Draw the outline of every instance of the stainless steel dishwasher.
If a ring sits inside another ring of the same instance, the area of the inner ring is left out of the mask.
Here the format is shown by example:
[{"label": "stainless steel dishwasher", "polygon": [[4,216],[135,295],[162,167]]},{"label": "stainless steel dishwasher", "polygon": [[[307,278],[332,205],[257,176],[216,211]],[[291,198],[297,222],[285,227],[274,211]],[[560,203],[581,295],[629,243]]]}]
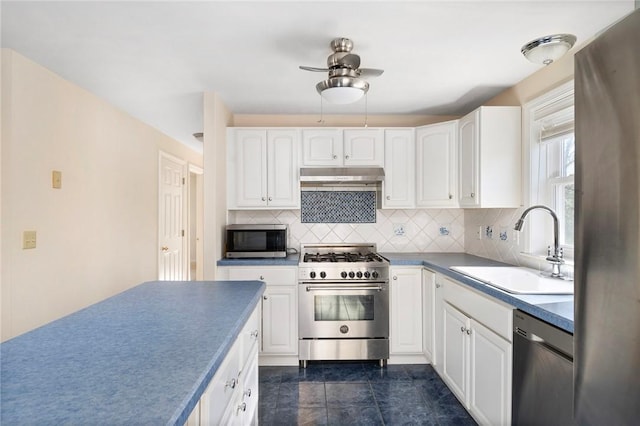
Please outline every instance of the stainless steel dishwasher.
[{"label": "stainless steel dishwasher", "polygon": [[513,370],[513,403],[512,424],[517,425],[573,425],[573,335],[521,311],[514,309]]}]

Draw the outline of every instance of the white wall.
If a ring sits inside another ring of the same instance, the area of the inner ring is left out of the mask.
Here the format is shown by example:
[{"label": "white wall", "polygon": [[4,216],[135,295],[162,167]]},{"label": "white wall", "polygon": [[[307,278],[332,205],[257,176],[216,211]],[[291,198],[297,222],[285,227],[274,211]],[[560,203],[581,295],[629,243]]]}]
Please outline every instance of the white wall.
[{"label": "white wall", "polygon": [[[1,194],[2,198],[1,229],[2,340],[8,339],[125,290],[142,282],[157,279],[158,157],[161,150],[198,165],[202,164],[202,156],[11,50],[2,49],[2,145]],[[26,230],[37,230],[37,249],[22,250],[22,232]],[[51,170],[62,171],[62,189],[51,189]]]}]

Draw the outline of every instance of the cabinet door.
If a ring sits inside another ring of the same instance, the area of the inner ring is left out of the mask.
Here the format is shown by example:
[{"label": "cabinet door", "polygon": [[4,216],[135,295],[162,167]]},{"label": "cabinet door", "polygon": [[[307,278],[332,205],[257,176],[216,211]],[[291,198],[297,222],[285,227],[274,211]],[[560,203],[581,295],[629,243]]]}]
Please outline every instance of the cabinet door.
[{"label": "cabinet door", "polygon": [[444,340],[443,334],[444,332],[443,326],[444,322],[444,302],[443,298],[444,292],[444,287],[446,284],[441,275],[436,274],[435,279],[435,286],[434,295],[435,299],[434,304],[435,313],[434,320],[434,347],[432,363],[440,376],[443,376]]},{"label": "cabinet door", "polygon": [[435,332],[435,313],[436,289],[435,274],[434,272],[424,269],[422,271],[423,299],[423,348],[427,360],[434,364]]},{"label": "cabinet door", "polygon": [[423,127],[416,131],[417,173],[417,188],[416,205],[422,207],[450,208],[458,206],[458,201],[456,184],[457,164],[456,154],[457,150],[457,120],[444,123]]},{"label": "cabinet door", "polygon": [[392,278],[390,285],[391,309],[390,328],[390,354],[422,354],[423,350],[422,343],[423,334],[422,325],[422,281],[420,268],[393,268],[389,271]]},{"label": "cabinet door", "polygon": [[358,129],[356,130],[344,130],[343,136],[344,138],[344,166],[375,166],[384,167],[384,135],[382,129]]},{"label": "cabinet door", "polygon": [[410,129],[401,129],[399,130],[386,130],[384,144],[384,162],[385,176],[382,188],[383,193],[382,208],[415,208],[415,165],[414,132]]},{"label": "cabinet door", "polygon": [[472,414],[481,424],[504,425],[511,423],[511,388],[512,366],[512,349],[511,344],[481,324],[472,319],[470,331],[470,391],[469,408]]},{"label": "cabinet door", "polygon": [[443,329],[443,379],[449,386],[452,391],[463,403],[467,408],[468,380],[468,337],[466,332],[470,327],[469,318],[453,307],[445,302],[444,306]]},{"label": "cabinet door", "polygon": [[342,130],[338,129],[309,129],[303,131],[303,166],[341,166],[343,163],[343,147]]},{"label": "cabinet door", "polygon": [[262,354],[285,354],[296,355],[298,350],[297,311],[297,286],[268,286],[263,296],[262,310],[263,314],[262,323]]},{"label": "cabinet door", "polygon": [[267,154],[266,131],[262,130],[236,130],[235,135],[234,147],[235,153],[235,185],[236,207],[261,207],[267,205]]},{"label": "cabinet door", "polygon": [[479,154],[479,111],[477,110],[459,120],[459,202],[461,207],[475,207],[479,205],[480,194],[478,193],[479,165],[478,152]]},{"label": "cabinet door", "polygon": [[294,130],[269,130],[267,136],[268,166],[268,188],[267,192],[268,198],[268,205],[271,207],[286,207],[295,208],[300,206],[300,191],[298,175],[298,147],[299,141],[298,132]]}]

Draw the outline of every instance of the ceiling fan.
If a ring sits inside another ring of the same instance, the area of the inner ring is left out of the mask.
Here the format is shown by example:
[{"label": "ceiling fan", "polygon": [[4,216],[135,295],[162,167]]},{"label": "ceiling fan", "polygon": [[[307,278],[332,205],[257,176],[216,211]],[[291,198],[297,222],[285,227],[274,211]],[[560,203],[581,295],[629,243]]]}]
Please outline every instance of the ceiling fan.
[{"label": "ceiling fan", "polygon": [[298,67],[303,70],[317,72],[328,72],[328,79],[320,82],[316,86],[317,90],[323,98],[332,103],[341,104],[346,104],[354,102],[361,98],[369,90],[369,83],[364,78],[376,77],[382,74],[384,71],[380,69],[366,68],[360,68],[360,56],[351,52],[353,48],[353,42],[347,38],[336,38],[331,41],[330,46],[334,53],[328,56],[327,61],[327,68],[322,68],[306,66]]}]

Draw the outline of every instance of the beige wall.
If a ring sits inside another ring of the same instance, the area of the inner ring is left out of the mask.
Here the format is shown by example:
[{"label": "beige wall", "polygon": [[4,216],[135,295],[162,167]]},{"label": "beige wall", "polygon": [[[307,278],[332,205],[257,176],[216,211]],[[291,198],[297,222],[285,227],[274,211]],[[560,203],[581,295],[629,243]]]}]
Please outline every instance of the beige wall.
[{"label": "beige wall", "polygon": [[204,195],[204,280],[213,280],[216,276],[216,261],[223,256],[224,228],[227,223],[226,182],[227,165],[226,160],[226,128],[232,124],[232,114],[216,93],[205,93],[204,100]]},{"label": "beige wall", "polygon": [[[2,107],[1,232],[2,340],[15,336],[113,295],[145,281],[157,279],[158,161],[160,149],[201,167],[202,156],[170,138],[16,53],[3,48],[2,55]],[[24,230],[37,230],[37,249],[22,250],[22,234]],[[62,171],[62,189],[51,189],[51,170]]]},{"label": "beige wall", "polygon": [[[333,126],[338,127],[362,127],[366,118],[362,115],[323,115],[324,124],[318,124],[319,115],[265,115],[235,114],[233,117],[233,126],[238,127],[304,127],[325,126],[329,127]],[[413,127],[451,120],[458,118],[458,116],[411,115],[370,115],[367,119],[368,126],[375,127]]]}]

